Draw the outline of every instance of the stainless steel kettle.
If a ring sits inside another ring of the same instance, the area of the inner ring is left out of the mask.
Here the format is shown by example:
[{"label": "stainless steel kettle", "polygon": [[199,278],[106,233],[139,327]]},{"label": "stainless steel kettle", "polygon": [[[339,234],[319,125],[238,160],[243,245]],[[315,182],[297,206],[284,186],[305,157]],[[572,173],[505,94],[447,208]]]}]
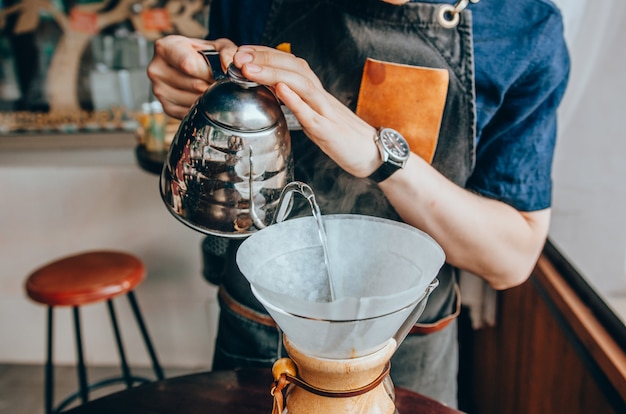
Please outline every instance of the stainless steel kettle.
[{"label": "stainless steel kettle", "polygon": [[201,51],[214,73],[215,82],[196,102],[181,123],[171,145],[164,164],[160,180],[161,196],[169,211],[183,223],[202,233],[234,238],[243,238],[272,223],[282,190],[293,178],[293,163],[289,130],[278,100],[269,88],[246,79],[236,67],[231,64],[226,74],[222,71],[217,51]]}]

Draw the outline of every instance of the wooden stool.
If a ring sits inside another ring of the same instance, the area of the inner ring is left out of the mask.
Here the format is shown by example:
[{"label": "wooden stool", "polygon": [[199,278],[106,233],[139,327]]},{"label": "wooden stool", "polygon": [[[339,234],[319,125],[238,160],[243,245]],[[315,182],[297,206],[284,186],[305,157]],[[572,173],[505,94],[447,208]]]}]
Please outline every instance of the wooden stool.
[{"label": "wooden stool", "polygon": [[[132,376],[126,358],[112,300],[115,297],[126,294],[147,348],[156,377],[160,380],[165,378],[151,342],[133,291],[144,280],[146,271],[143,262],[136,257],[127,253],[110,251],[93,251],[62,258],[37,269],[28,278],[25,286],[28,296],[33,300],[48,306],[47,325],[47,358],[45,372],[45,409],[47,414],[60,412],[79,396],[84,404],[88,401],[89,391],[101,387],[124,382],[129,389],[135,383],[148,383],[149,379]],[[106,300],[111,321],[120,357],[122,376],[102,380],[93,384],[88,384],[81,336],[79,306]],[[53,374],[53,310],[55,306],[72,306],[73,312],[77,357],[77,367],[79,390],[69,396],[54,409]]]}]

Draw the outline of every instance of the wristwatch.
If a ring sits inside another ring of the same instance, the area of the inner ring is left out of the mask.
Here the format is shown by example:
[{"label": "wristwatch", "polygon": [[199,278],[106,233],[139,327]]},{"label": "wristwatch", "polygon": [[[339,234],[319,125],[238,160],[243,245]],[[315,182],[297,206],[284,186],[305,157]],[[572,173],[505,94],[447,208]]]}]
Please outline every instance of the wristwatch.
[{"label": "wristwatch", "polygon": [[374,140],[378,147],[383,163],[378,169],[371,174],[368,178],[378,183],[382,182],[399,169],[404,168],[410,154],[410,148],[405,138],[400,133],[393,129],[389,128],[380,128],[375,135]]}]

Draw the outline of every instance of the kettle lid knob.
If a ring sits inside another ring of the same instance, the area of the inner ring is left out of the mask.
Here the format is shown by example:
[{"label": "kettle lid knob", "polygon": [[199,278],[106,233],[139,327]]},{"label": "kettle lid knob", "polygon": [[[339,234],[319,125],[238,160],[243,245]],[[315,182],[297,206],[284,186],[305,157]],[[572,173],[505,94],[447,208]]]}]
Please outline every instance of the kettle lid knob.
[{"label": "kettle lid knob", "polygon": [[227,71],[227,75],[232,81],[245,87],[250,87],[259,86],[260,84],[256,82],[250,80],[243,75],[240,69],[236,67],[232,62],[228,67]]}]

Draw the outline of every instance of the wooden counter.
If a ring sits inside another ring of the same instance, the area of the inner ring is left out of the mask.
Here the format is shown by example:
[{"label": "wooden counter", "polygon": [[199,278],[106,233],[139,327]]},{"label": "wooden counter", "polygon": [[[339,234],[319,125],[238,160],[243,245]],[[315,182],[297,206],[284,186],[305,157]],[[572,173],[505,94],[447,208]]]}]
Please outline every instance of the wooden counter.
[{"label": "wooden counter", "polygon": [[[272,378],[270,369],[245,369],[234,371],[219,371],[188,375],[155,382],[98,399],[66,412],[68,414],[182,414],[271,414],[273,400],[270,393]],[[396,388],[396,406],[400,414],[459,414],[460,412],[443,405],[429,398],[401,388]]]}]

